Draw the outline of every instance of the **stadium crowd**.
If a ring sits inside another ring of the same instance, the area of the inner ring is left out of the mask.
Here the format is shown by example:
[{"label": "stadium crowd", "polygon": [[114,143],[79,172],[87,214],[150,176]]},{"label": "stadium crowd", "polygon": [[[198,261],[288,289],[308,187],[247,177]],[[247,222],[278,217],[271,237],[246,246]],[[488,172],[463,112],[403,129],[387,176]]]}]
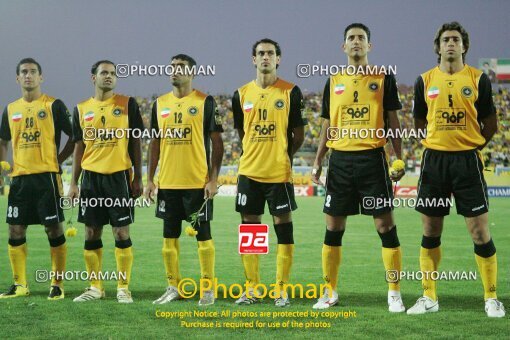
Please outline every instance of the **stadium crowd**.
[{"label": "stadium crowd", "polygon": [[[509,167],[510,159],[509,143],[510,139],[510,94],[508,88],[500,87],[494,94],[494,101],[498,116],[499,130],[487,147],[483,150],[483,154],[486,168],[493,168],[499,166]],[[224,166],[237,164],[241,150],[237,132],[234,128],[231,106],[231,95],[217,95],[215,98],[219,112],[223,117],[223,126],[225,130],[223,137],[225,144]],[[300,152],[313,154],[317,148],[321,126],[321,116],[322,94],[316,93],[304,93],[305,112],[309,122],[305,129],[305,140]],[[399,84],[399,88],[401,101],[403,106],[399,116],[402,128],[410,130],[413,126],[412,106],[413,102],[413,87]],[[419,164],[423,150],[421,145],[417,140],[403,139],[403,155],[409,169],[413,169]],[[151,106],[157,95],[154,95],[150,98],[137,97],[145,126],[150,127]],[[299,156],[294,161],[294,165],[309,165],[310,157],[306,158]],[[143,146],[145,159],[149,141],[145,140]]]}]

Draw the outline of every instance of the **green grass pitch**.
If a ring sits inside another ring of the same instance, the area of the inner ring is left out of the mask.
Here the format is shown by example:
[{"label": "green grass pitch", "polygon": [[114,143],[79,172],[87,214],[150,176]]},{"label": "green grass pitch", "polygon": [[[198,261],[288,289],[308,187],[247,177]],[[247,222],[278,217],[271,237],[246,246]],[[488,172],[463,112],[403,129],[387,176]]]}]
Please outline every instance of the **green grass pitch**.
[{"label": "green grass pitch", "polygon": [[[220,313],[243,311],[255,312],[292,311],[311,312],[314,299],[292,299],[290,308],[276,309],[272,300],[266,298],[262,304],[238,307],[232,298],[218,299],[215,305],[208,308],[198,308],[198,297],[161,306],[151,305],[164,291],[166,284],[161,254],[162,240],[162,221],[154,217],[154,207],[136,210],[136,222],[131,228],[135,257],[130,288],[135,302],[131,305],[121,305],[116,302],[115,295],[116,282],[105,282],[106,300],[80,304],[73,303],[72,299],[81,293],[88,283],[80,281],[65,282],[65,301],[46,301],[49,283],[35,283],[35,270],[50,268],[48,240],[41,226],[31,226],[28,231],[28,277],[31,293],[29,297],[0,301],[0,338],[156,338],[185,336],[189,337],[226,338],[234,337],[268,339],[279,337],[306,338],[342,335],[351,338],[428,338],[432,337],[503,338],[510,328],[509,315],[502,319],[490,319],[485,316],[481,278],[478,274],[476,281],[439,281],[438,288],[440,311],[434,314],[413,317],[405,314],[390,314],[387,310],[385,272],[382,264],[380,242],[370,217],[358,216],[349,218],[343,241],[343,252],[339,283],[340,304],[327,311],[337,312],[348,311],[356,312],[356,317],[342,318],[254,317],[184,317],[187,322],[199,321],[223,324],[227,322],[264,322],[264,328],[184,328],[178,318],[156,318],[156,312],[213,311]],[[325,226],[322,210],[323,197],[298,198],[299,209],[294,213],[295,255],[292,273],[292,283],[321,284],[321,249]],[[234,208],[234,197],[217,197],[215,201],[215,217],[212,227],[216,250],[216,274],[220,282],[225,284],[244,283],[244,277],[240,257],[237,253],[237,225],[240,219]],[[473,247],[462,217],[454,214],[446,219],[442,242],[443,255],[440,271],[476,271]],[[510,233],[508,223],[508,198],[491,199],[490,227],[497,249],[499,268],[499,298],[510,310]],[[419,214],[411,209],[397,208],[395,214],[403,255],[403,270],[419,271],[418,258],[422,232]],[[199,279],[199,269],[196,241],[183,232],[181,238],[181,272],[184,277]],[[68,239],[68,270],[85,270],[82,252],[84,238],[83,225],[77,223],[78,235]],[[7,228],[6,223],[0,236],[0,289],[6,289],[11,283],[11,272],[7,255]],[[274,282],[276,238],[272,230],[270,236],[270,254],[261,256],[261,281],[268,285]],[[103,270],[115,271],[114,244],[109,226],[105,228],[103,237],[104,249]],[[410,308],[421,294],[420,281],[405,281],[401,284],[404,304]],[[282,327],[286,321],[307,322],[322,322],[330,327],[316,328]],[[0,197],[0,210],[3,219],[6,206],[6,197]],[[272,225],[267,211],[264,220]]]}]

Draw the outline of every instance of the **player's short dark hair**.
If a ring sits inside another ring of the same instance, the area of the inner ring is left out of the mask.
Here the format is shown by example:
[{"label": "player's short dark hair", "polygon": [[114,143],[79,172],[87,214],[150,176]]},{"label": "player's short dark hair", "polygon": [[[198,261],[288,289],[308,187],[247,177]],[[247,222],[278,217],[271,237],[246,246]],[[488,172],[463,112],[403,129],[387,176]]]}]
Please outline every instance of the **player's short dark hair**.
[{"label": "player's short dark hair", "polygon": [[116,66],[112,61],[108,60],[100,60],[93,64],[91,70],[91,74],[95,75],[97,74],[97,70],[101,64],[109,64],[114,66],[114,67]]},{"label": "player's short dark hair", "polygon": [[41,66],[35,59],[31,58],[24,58],[18,62],[16,69],[16,75],[19,75],[20,73],[20,66],[23,64],[30,64],[28,63],[34,64],[37,66],[39,74],[42,74],[42,70]]},{"label": "player's short dark hair", "polygon": [[178,59],[182,60],[187,61],[189,66],[192,67],[196,66],[196,62],[191,56],[184,54],[178,54],[176,55],[171,57],[171,60]]},{"label": "player's short dark hair", "polygon": [[352,23],[345,28],[344,33],[344,37],[343,41],[345,42],[345,41],[347,37],[347,33],[350,29],[354,28],[358,28],[364,30],[367,36],[367,41],[370,42],[371,34],[370,29],[365,25],[361,23]]},{"label": "player's short dark hair", "polygon": [[253,44],[252,51],[252,56],[255,57],[256,55],[256,49],[259,44],[266,43],[272,44],[275,48],[277,57],[278,56],[281,56],[281,50],[280,46],[277,42],[273,40],[268,38],[264,38],[264,39],[259,40]]},{"label": "player's short dark hair", "polygon": [[462,55],[463,62],[465,62],[465,57],[468,51],[469,47],[469,35],[460,23],[455,21],[453,22],[445,23],[440,27],[436,33],[434,40],[434,50],[438,57],[438,64],[441,60],[441,57],[439,53],[440,47],[440,39],[442,34],[446,31],[455,31],[459,32],[462,38],[463,44],[465,51]]}]

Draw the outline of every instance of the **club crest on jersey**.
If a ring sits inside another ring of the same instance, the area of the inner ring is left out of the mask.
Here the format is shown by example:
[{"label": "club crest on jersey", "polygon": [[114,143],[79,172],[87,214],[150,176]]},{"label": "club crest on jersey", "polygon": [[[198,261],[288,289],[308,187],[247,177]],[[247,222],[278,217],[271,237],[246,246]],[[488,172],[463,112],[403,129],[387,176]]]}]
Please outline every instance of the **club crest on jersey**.
[{"label": "club crest on jersey", "polygon": [[161,117],[164,118],[168,117],[170,114],[170,110],[171,112],[170,108],[163,108],[161,111]]},{"label": "club crest on jersey", "polygon": [[194,106],[193,106],[188,109],[188,113],[193,116],[197,114],[198,112],[198,108]]},{"label": "club crest on jersey", "polygon": [[427,95],[429,99],[434,99],[438,97],[439,93],[439,88],[435,86],[431,87],[430,87],[427,93]]},{"label": "club crest on jersey", "polygon": [[467,98],[471,97],[473,93],[472,89],[470,88],[472,87],[466,86],[461,89],[461,91],[462,95]]},{"label": "club crest on jersey", "polygon": [[275,108],[279,110],[283,109],[285,106],[285,104],[283,100],[279,99],[275,101]]},{"label": "club crest on jersey", "polygon": [[46,112],[44,110],[40,110],[42,111],[39,111],[37,115],[39,119],[45,119],[47,116]]},{"label": "club crest on jersey", "polygon": [[334,89],[334,93],[338,95],[342,94],[345,90],[345,85],[343,84],[337,84]]},{"label": "club crest on jersey", "polygon": [[22,114],[19,112],[17,112],[12,115],[12,120],[15,122],[17,122],[21,120],[22,118]]},{"label": "club crest on jersey", "polygon": [[92,121],[94,118],[94,112],[90,111],[88,112],[84,115],[85,122],[86,121]]},{"label": "club crest on jersey", "polygon": [[371,83],[369,84],[369,88],[371,91],[375,91],[374,92],[378,90],[379,87],[377,83]]},{"label": "club crest on jersey", "polygon": [[115,108],[112,112],[113,116],[117,117],[121,115],[122,113],[122,109],[120,108]]},{"label": "club crest on jersey", "polygon": [[253,105],[254,106],[252,102],[246,102],[243,106],[243,110],[247,112],[249,112],[253,109]]}]

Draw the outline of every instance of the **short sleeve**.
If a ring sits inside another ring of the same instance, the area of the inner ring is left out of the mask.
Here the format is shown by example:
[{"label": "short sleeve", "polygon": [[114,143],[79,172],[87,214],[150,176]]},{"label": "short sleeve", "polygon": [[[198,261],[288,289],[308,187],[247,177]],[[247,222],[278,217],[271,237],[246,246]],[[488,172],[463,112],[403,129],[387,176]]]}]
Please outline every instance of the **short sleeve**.
[{"label": "short sleeve", "polygon": [[414,87],[414,99],[413,112],[414,118],[422,119],[426,119],[428,110],[427,103],[426,105],[424,94],[424,84],[423,80],[421,76],[419,76],[416,81]]}]

